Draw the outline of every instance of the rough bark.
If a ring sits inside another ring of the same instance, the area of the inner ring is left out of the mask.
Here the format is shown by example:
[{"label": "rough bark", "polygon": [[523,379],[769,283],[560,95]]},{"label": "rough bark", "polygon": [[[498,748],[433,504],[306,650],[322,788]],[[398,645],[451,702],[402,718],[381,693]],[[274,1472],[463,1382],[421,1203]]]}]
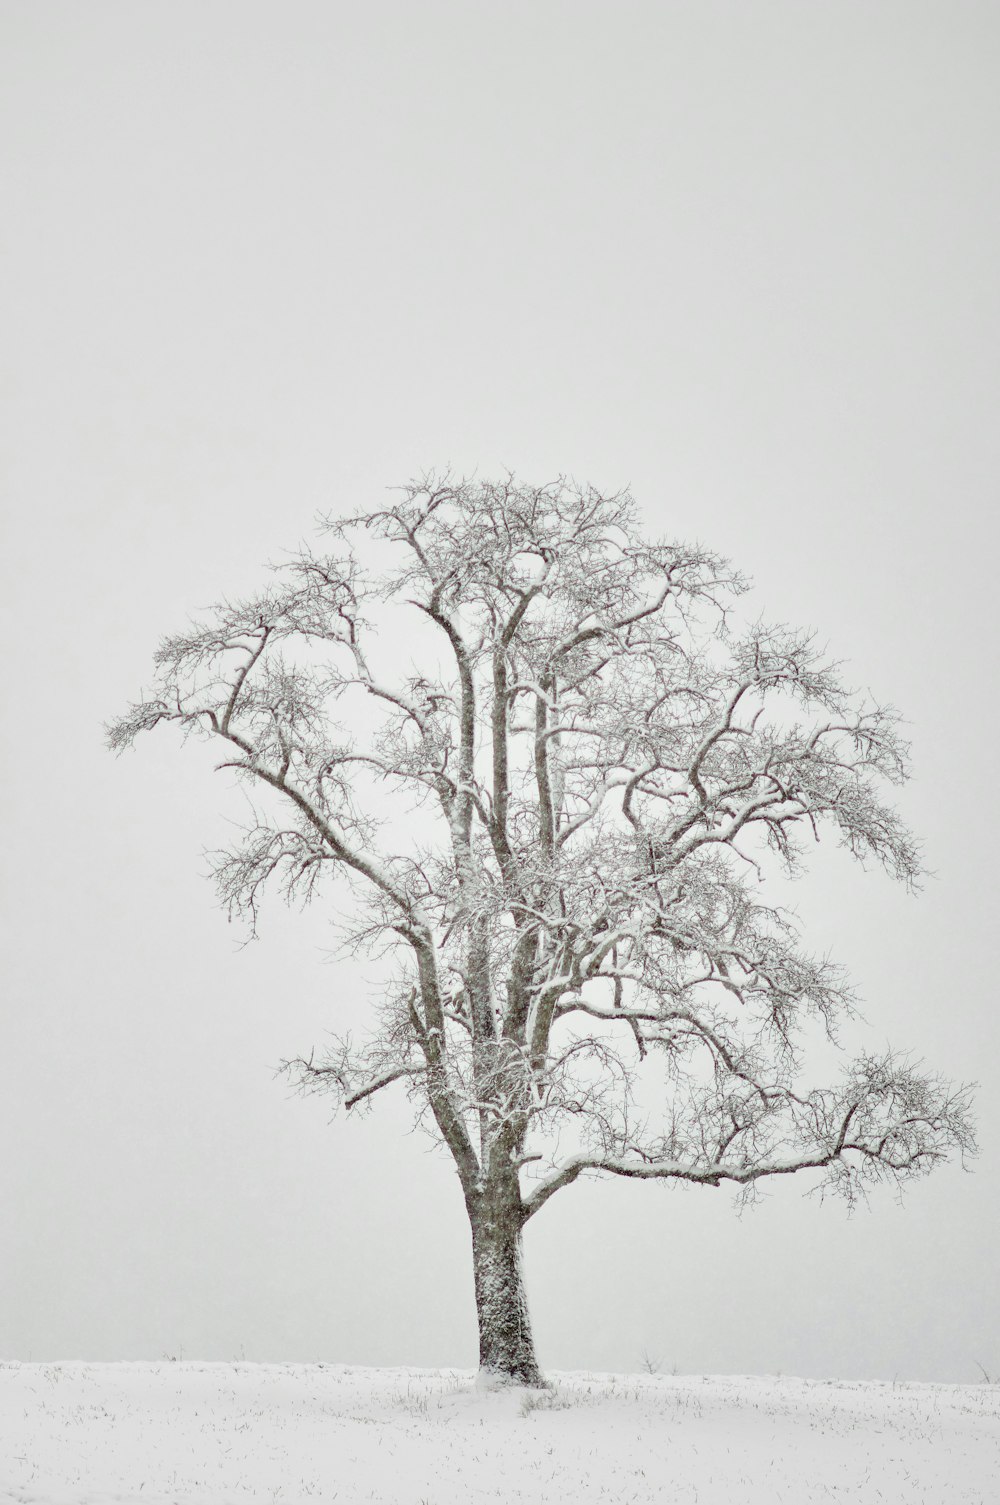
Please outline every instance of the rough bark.
[{"label": "rough bark", "polygon": [[522,1251],[522,1217],[516,1185],[512,1188],[486,1187],[475,1209],[470,1212],[479,1339],[480,1375],[486,1383],[511,1383],[542,1387],[546,1382],[536,1359],[523,1274]]}]

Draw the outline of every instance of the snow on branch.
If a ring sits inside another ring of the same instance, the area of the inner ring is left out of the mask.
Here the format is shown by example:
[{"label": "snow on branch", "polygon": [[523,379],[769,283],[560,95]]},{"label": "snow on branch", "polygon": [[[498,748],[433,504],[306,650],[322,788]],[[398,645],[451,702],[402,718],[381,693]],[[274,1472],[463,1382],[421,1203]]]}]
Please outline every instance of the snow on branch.
[{"label": "snow on branch", "polygon": [[[574,1154],[539,1182],[525,1199],[525,1218],[533,1216],[556,1192],[590,1170],[629,1178],[691,1181],[715,1187],[727,1182],[747,1190],[770,1178],[812,1170],[824,1173],[813,1189],[842,1195],[852,1205],[869,1185],[886,1180],[898,1186],[927,1173],[938,1163],[956,1154],[965,1162],[977,1152],[971,1117],[971,1086],[954,1088],[888,1056],[860,1058],[837,1091],[816,1091],[804,1098],[780,1089],[761,1094],[757,1102],[730,1097],[703,1101],[698,1137],[674,1135],[658,1142],[620,1144],[618,1152]],[[714,1155],[704,1129],[714,1117],[720,1132]]]},{"label": "snow on branch", "polygon": [[[115,752],[167,722],[218,747],[223,767],[261,801],[252,825],[214,867],[223,904],[255,926],[264,889],[306,902],[337,874],[350,931],[399,968],[405,986],[367,1045],[293,1063],[303,1090],[329,1090],[345,1105],[369,1103],[383,1088],[405,1079],[420,1119],[452,1151],[470,1207],[491,1178],[523,1174],[526,1216],[585,1171],[751,1188],[766,1178],[812,1169],[849,1196],[876,1179],[904,1180],[972,1147],[968,1096],[891,1058],[864,1058],[835,1090],[799,1085],[809,1029],[835,1042],[854,1016],[853,989],[834,962],[808,954],[792,918],[766,896],[775,870],[801,873],[808,853],[828,838],[912,888],[920,882],[921,850],[890,799],[909,771],[909,751],[893,707],[847,685],[841,668],[808,632],[739,616],[746,582],[722,557],[701,546],[644,537],[634,499],[560,478],[541,485],[444,475],[419,476],[371,513],[324,523],[325,550],[289,554],[265,591],[218,606],[159,645],[151,688],[107,729]],[[539,1184],[526,1180],[545,1154],[552,1170]]]}]

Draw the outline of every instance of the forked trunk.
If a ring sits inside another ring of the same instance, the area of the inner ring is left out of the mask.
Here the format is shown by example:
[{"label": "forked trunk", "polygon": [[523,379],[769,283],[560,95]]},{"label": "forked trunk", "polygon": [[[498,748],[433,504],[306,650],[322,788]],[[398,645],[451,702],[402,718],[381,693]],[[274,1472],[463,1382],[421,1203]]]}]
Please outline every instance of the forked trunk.
[{"label": "forked trunk", "polygon": [[472,1219],[472,1233],[476,1302],[479,1332],[480,1374],[485,1382],[510,1383],[541,1387],[546,1383],[536,1360],[523,1276],[521,1222],[515,1207],[502,1205],[508,1199],[495,1197],[492,1204],[485,1198]]}]

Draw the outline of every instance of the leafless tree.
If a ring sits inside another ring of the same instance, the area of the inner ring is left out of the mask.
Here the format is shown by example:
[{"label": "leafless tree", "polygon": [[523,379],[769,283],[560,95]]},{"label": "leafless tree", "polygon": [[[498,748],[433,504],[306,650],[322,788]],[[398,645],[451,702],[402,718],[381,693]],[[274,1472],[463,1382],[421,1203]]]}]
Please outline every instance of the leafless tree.
[{"label": "leafless tree", "polygon": [[399,1082],[454,1160],[470,1222],[482,1373],[539,1384],[521,1268],[522,1228],[554,1195],[587,1173],[753,1189],[762,1179],[807,1170],[850,1199],[870,1181],[903,1182],[973,1148],[968,1095],[892,1055],[861,1057],[832,1088],[799,1085],[801,1032],[810,1021],[831,1036],[853,1003],[842,972],[802,951],[790,915],[761,897],[775,863],[793,872],[824,826],[859,860],[871,858],[908,885],[920,875],[916,845],[881,791],[907,775],[895,713],[845,688],[808,633],[733,621],[744,583],[706,549],[642,540],[632,499],[560,482],[543,487],[428,477],[404,487],[383,511],[323,524],[323,550],[295,553],[260,596],[215,607],[206,620],[160,644],[155,689],[108,730],[113,749],[167,721],[220,745],[224,767],[264,792],[263,812],[216,868],[223,900],[253,923],[262,887],[275,880],[289,897],[319,894],[329,877],[349,880],[349,934],[394,955],[369,1038],[286,1064],[304,1089],[330,1092],[348,1109]]}]

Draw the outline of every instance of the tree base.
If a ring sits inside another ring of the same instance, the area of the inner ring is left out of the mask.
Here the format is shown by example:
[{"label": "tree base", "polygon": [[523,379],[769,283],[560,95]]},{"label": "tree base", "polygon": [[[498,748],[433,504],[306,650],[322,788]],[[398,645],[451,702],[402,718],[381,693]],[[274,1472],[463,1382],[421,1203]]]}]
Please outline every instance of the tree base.
[{"label": "tree base", "polygon": [[480,1366],[475,1382],[475,1389],[480,1392],[490,1392],[507,1390],[517,1387],[532,1390],[553,1390],[553,1385],[536,1366],[528,1371],[523,1369],[513,1372],[492,1367]]}]

